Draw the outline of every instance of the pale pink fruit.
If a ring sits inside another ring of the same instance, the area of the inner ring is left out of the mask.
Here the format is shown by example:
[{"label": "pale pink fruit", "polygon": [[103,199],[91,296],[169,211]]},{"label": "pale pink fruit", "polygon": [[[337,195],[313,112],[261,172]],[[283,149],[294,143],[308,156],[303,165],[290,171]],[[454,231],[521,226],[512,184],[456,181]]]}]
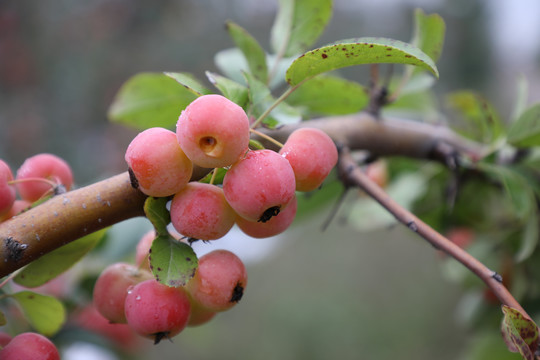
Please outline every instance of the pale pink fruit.
[{"label": "pale pink fruit", "polygon": [[[69,191],[73,183],[73,176],[70,166],[62,159],[54,154],[42,153],[26,159],[17,172],[16,178],[17,182],[16,187],[22,199],[32,202],[36,201],[48,193],[52,193],[55,185],[62,185]],[[48,182],[39,180],[39,179],[48,180]]]},{"label": "pale pink fruit", "polygon": [[174,194],[184,187],[190,179],[193,171],[193,166],[191,162],[186,156],[178,144],[175,133],[169,130],[162,128],[156,127],[145,130],[137,135],[131,142],[128,147],[125,154],[125,159],[132,173],[136,177],[138,188],[147,195],[157,197],[166,197]]},{"label": "pale pink fruit", "polygon": [[11,209],[15,201],[16,195],[15,186],[7,183],[13,180],[13,175],[11,170],[7,163],[1,160],[0,161],[0,219],[2,219]]},{"label": "pale pink fruit", "polygon": [[338,156],[337,149],[332,139],[324,132],[315,128],[300,128],[291,133],[279,153],[285,157],[291,165],[294,171],[296,182],[296,190],[301,191],[311,191],[316,189],[321,185],[337,162]]},{"label": "pale pink fruit", "polygon": [[288,161],[277,153],[270,150],[257,150],[248,152],[245,157],[233,165],[225,175],[223,183],[223,189],[226,199],[237,214],[251,221],[267,221],[285,209],[295,195],[295,178],[293,170]]},{"label": "pale pink fruit", "polygon": [[247,115],[241,107],[221,95],[212,94],[202,96],[196,99],[183,110],[177,122],[176,133],[178,142],[188,157],[197,165],[208,168],[224,167],[233,164],[246,152],[249,142],[249,121]]},{"label": "pale pink fruit", "polygon": [[202,307],[209,311],[219,312],[229,309],[239,302],[243,295],[247,282],[247,273],[243,262],[232,252],[225,250],[216,250],[202,256],[199,260],[198,267],[194,277],[189,281],[186,287],[193,301],[198,303]]},{"label": "pale pink fruit", "polygon": [[29,332],[26,333],[22,333],[14,337],[0,352],[0,359],[5,360],[54,360],[60,360],[60,355],[55,345],[46,337],[37,333]]},{"label": "pale pink fruit", "polygon": [[188,237],[203,240],[213,240],[221,238],[231,229],[234,224],[236,217],[235,213],[227,202],[221,188],[210,184],[194,182],[190,182],[187,186],[174,196],[170,209],[171,221],[175,229],[181,234]]}]

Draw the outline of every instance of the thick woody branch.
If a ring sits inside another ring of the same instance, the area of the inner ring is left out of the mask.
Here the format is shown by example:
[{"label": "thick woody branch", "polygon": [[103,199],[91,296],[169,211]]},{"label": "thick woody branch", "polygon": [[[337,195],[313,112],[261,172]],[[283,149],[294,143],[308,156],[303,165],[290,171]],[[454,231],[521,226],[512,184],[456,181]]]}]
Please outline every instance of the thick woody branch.
[{"label": "thick woody branch", "polygon": [[143,206],[146,196],[131,186],[128,173],[127,172],[88,186],[56,196],[42,204],[0,224],[0,277],[4,276],[34,260],[42,255],[83,236],[127,219],[144,215]]},{"label": "thick woody branch", "polygon": [[405,225],[411,230],[417,233],[436,248],[446,253],[461,263],[483,281],[494,293],[503,304],[518,310],[521,314],[531,320],[531,318],[517,301],[510,293],[502,283],[502,279],[500,275],[486,267],[486,266],[454,243],[443,236],[406,209],[389,197],[387,193],[371,180],[361,169],[356,163],[347,149],[343,149],[340,154],[338,165],[338,173],[347,186],[352,186],[359,187],[386,209],[400,222]]},{"label": "thick woody branch", "polygon": [[[132,217],[142,216],[145,196],[140,192],[132,188],[127,172],[74,191],[59,195],[34,208],[0,224],[0,277],[7,275],[46,253],[90,233]],[[292,131],[299,127],[317,127],[329,134],[335,142],[346,146],[354,150],[366,150],[375,155],[395,155],[419,158],[447,160],[448,154],[454,152],[476,159],[483,157],[483,146],[465,139],[443,127],[396,119],[377,119],[365,112],[355,115],[323,118],[285,126],[277,130],[264,130],[270,135],[283,143]],[[195,168],[192,180],[198,180],[207,173],[209,169]],[[274,149],[276,145],[264,143]]]}]

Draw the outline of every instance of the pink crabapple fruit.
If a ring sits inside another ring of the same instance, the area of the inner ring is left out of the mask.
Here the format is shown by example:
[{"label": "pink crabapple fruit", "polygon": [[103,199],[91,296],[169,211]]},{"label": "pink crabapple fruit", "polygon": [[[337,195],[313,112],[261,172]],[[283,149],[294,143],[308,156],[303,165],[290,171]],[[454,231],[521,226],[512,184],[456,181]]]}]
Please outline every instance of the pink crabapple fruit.
[{"label": "pink crabapple fruit", "polygon": [[108,320],[112,323],[127,323],[124,309],[125,301],[127,295],[130,288],[143,281],[153,278],[152,274],[145,270],[139,269],[135,265],[124,263],[114,263],[105,268],[101,273],[94,286],[93,295],[93,302],[96,309]]},{"label": "pink crabapple fruit", "polygon": [[240,258],[230,251],[224,250],[215,250],[200,257],[197,270],[193,278],[187,283],[186,288],[190,295],[193,302],[197,302],[201,307],[211,311],[217,312],[224,311],[229,309],[239,302],[243,295],[247,282],[247,273],[244,265]]},{"label": "pink crabapple fruit", "polygon": [[301,128],[292,132],[279,152],[284,157],[289,161],[294,171],[296,182],[296,190],[305,192],[315,190],[321,185],[337,162],[338,158],[338,154],[337,149],[333,141],[326,133],[319,129],[315,128]]},{"label": "pink crabapple fruit", "polygon": [[226,174],[223,181],[223,191],[228,202],[237,214],[248,220],[265,222],[285,209],[295,195],[295,175],[290,164],[284,157],[272,150],[260,150],[250,151],[240,160],[232,166]]},{"label": "pink crabapple fruit", "polygon": [[54,343],[44,336],[37,333],[29,332],[16,335],[0,352],[0,359],[5,360],[54,360],[59,360],[60,358],[59,352]]},{"label": "pink crabapple fruit", "polygon": [[285,231],[292,223],[295,217],[297,209],[297,202],[296,195],[286,208],[277,215],[272,217],[269,221],[263,222],[258,221],[256,222],[250,221],[238,216],[237,217],[236,223],[241,230],[247,235],[256,238],[265,238],[277,235]]},{"label": "pink crabapple fruit", "polygon": [[174,196],[170,209],[171,221],[175,229],[182,235],[192,238],[204,240],[214,240],[223,237],[231,229],[235,222],[236,214],[227,202],[221,188],[217,186],[209,184],[196,182],[190,182],[187,186]]},{"label": "pink crabapple fruit", "polygon": [[4,347],[12,340],[12,336],[7,333],[4,332],[0,332],[0,350],[3,346]]},{"label": "pink crabapple fruit", "polygon": [[220,95],[214,94],[199,96],[183,110],[177,122],[176,133],[178,142],[188,157],[198,166],[209,168],[224,167],[233,164],[247,151],[249,143],[249,120],[245,112],[239,105]]},{"label": "pink crabapple fruit", "polygon": [[13,179],[13,175],[11,170],[7,163],[1,160],[0,161],[0,219],[9,212],[13,205],[16,199],[16,191],[14,185],[9,184]]},{"label": "pink crabapple fruit", "polygon": [[166,197],[174,194],[184,187],[189,181],[192,175],[193,167],[192,163],[186,156],[178,144],[175,133],[163,128],[155,127],[144,130],[140,133],[132,140],[127,149],[125,155],[125,159],[130,169],[131,173],[136,179],[138,188],[147,195],[157,197]]},{"label": "pink crabapple fruit", "polygon": [[125,312],[128,325],[139,335],[153,339],[155,344],[159,343],[163,338],[171,338],[178,334],[186,327],[189,320],[191,308],[189,296],[183,287],[170,287],[162,284],[153,279],[141,282],[128,291],[125,303]]},{"label": "pink crabapple fruit", "polygon": [[[55,155],[46,153],[38,154],[26,159],[17,171],[16,178],[16,186],[20,196],[24,200],[34,202],[38,200],[43,196],[55,190],[53,185],[47,182],[51,182],[56,185],[62,185],[66,190],[70,190],[73,183],[73,176],[70,166],[61,158]],[[43,178],[43,181],[38,180]]]},{"label": "pink crabapple fruit", "polygon": [[186,325],[189,327],[194,327],[199,326],[208,322],[215,317],[217,313],[214,311],[208,310],[203,307],[196,301],[191,301],[191,312],[188,324]]}]

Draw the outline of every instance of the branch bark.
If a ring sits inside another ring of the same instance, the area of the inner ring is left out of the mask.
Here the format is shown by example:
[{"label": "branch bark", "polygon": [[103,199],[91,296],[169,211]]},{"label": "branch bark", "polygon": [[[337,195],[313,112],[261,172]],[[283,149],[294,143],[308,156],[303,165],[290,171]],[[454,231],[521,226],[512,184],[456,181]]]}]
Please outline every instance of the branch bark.
[{"label": "branch bark", "polygon": [[[130,218],[144,215],[143,208],[145,195],[131,186],[127,172],[85,187],[57,196],[15,217],[0,224],[0,278],[7,275],[46,253],[90,233]],[[444,127],[397,119],[377,119],[366,112],[354,115],[322,118],[284,126],[276,130],[265,129],[266,133],[284,143],[290,133],[300,127],[317,127],[329,134],[335,142],[355,150],[366,150],[374,155],[387,156],[395,155],[419,158],[446,160],[449,152],[455,152],[477,160],[484,155],[484,146],[465,139]],[[195,168],[192,180],[197,180],[203,177],[210,169]],[[275,148],[275,145],[260,139],[269,148]]]},{"label": "branch bark", "polygon": [[342,180],[349,186],[359,187],[386,209],[400,222],[406,226],[411,230],[417,233],[436,248],[446,253],[461,263],[483,281],[494,293],[498,298],[501,303],[517,310],[525,317],[532,321],[531,318],[518,302],[511,294],[502,283],[502,277],[488,268],[482,263],[454,243],[443,236],[406,209],[389,197],[387,193],[369,178],[356,163],[347,149],[343,149],[340,154],[338,165],[338,171]]}]

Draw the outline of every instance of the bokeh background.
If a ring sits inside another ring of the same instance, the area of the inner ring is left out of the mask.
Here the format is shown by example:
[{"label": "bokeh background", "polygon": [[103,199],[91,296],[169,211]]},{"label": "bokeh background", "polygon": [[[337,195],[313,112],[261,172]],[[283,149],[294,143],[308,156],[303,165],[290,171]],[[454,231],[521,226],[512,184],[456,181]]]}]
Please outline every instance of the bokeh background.
[{"label": "bokeh background", "polygon": [[[146,347],[131,358],[193,359],[459,359],[468,345],[467,328],[455,314],[461,290],[445,278],[440,270],[440,258],[432,248],[400,227],[361,234],[345,223],[335,220],[323,234],[319,227],[328,214],[324,212],[297,222],[292,230],[280,238],[264,240],[240,239],[233,245],[248,264],[249,285],[241,304],[203,327],[190,329],[170,342]],[[225,20],[233,20],[248,30],[268,49],[269,33],[277,8],[277,0],[162,0],[28,1],[0,0],[0,156],[15,169],[28,157],[39,152],[51,152],[65,158],[73,167],[78,187],[126,170],[122,154],[136,131],[109,122],[106,114],[116,92],[129,77],[141,71],[187,71],[204,80],[204,70],[217,71],[213,61],[214,54],[233,45],[224,28]],[[359,36],[385,36],[407,41],[411,38],[413,9],[419,7],[428,13],[437,12],[445,19],[447,26],[446,43],[439,66],[441,77],[435,88],[438,93],[465,88],[482,92],[498,106],[503,115],[509,115],[514,96],[517,76],[522,73],[529,80],[531,101],[538,99],[540,16],[540,2],[532,0],[335,0],[333,19],[318,44]],[[94,359],[114,359],[114,353],[95,353],[84,346],[83,351],[71,351],[65,360]],[[136,221],[122,227],[128,245],[132,243],[147,224]],[[347,72],[350,77],[365,81],[365,74],[361,69]]]}]

